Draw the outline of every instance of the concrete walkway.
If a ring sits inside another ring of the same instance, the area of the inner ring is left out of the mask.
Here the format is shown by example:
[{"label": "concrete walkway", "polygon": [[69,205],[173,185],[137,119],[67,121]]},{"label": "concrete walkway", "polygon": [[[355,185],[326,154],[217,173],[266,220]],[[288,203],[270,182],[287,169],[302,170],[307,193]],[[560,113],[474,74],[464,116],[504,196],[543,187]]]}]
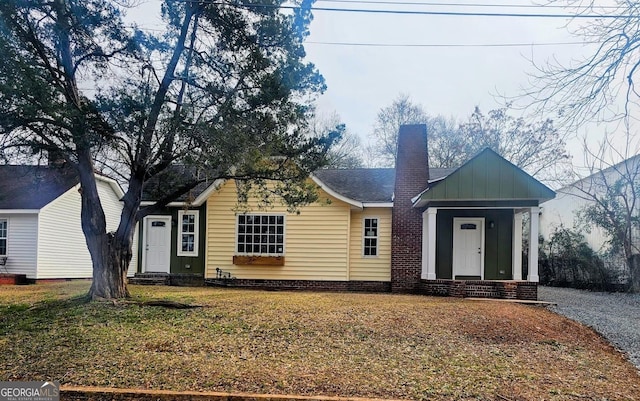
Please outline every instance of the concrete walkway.
[{"label": "concrete walkway", "polygon": [[631,362],[640,370],[640,294],[613,293],[593,292],[581,290],[539,286],[538,291],[538,298],[542,301],[553,302],[557,306],[550,306],[548,309],[591,327],[600,333],[619,349],[627,354]]}]

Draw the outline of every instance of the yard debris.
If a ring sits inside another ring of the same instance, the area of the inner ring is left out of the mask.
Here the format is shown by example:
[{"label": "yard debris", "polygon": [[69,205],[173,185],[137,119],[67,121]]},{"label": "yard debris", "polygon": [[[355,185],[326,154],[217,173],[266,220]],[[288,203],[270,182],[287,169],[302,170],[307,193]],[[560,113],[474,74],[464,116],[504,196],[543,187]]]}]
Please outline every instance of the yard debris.
[{"label": "yard debris", "polygon": [[[75,284],[55,284],[29,296],[24,292],[0,292],[0,377],[15,381],[40,380],[45,377],[61,381],[64,386],[98,386],[116,388],[151,389],[315,396],[333,396],[436,401],[472,399],[514,401],[538,399],[565,400],[575,394],[587,394],[594,400],[637,400],[640,393],[640,376],[627,360],[594,331],[542,308],[501,302],[469,302],[458,299],[406,295],[374,294],[248,291],[239,289],[129,286],[133,298],[125,302],[154,302],[165,299],[178,304],[203,306],[188,311],[172,308],[114,306],[98,302],[82,303],[73,300]],[[27,306],[53,298],[42,307],[29,310]],[[66,288],[67,295],[61,298],[58,293]]]},{"label": "yard debris", "polygon": [[178,302],[174,301],[166,300],[154,300],[150,301],[146,301],[138,302],[139,305],[148,306],[157,306],[176,309],[187,309],[202,308],[202,305],[195,305]]}]

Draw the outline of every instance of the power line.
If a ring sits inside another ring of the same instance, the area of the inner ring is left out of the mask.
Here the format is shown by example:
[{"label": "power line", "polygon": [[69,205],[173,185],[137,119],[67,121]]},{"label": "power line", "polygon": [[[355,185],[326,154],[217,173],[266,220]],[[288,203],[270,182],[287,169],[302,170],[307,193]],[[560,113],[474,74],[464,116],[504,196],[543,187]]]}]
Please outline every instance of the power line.
[{"label": "power line", "polygon": [[[562,14],[528,13],[504,13],[482,12],[465,12],[443,11],[428,11],[406,10],[361,9],[345,8],[317,7],[311,7],[311,11],[343,12],[358,13],[385,14],[408,15],[454,16],[459,17],[499,17],[522,18],[554,18],[571,19],[575,18],[584,19],[609,19],[624,18],[629,19],[638,17],[627,15],[613,15],[609,14],[605,15],[591,14]],[[261,4],[253,4],[249,5],[243,5],[237,7],[249,8],[273,8],[297,10],[301,7],[293,6],[280,6]]]},{"label": "power line", "polygon": [[484,8],[513,8],[536,9],[563,9],[590,10],[599,9],[604,10],[608,9],[613,10],[620,8],[616,6],[601,6],[559,5],[549,4],[545,5],[527,4],[518,4],[496,3],[486,4],[488,3],[452,3],[430,2],[377,1],[373,0],[317,0],[318,2],[339,3],[369,4],[392,5],[404,5],[446,7],[461,7]]},{"label": "power line", "polygon": [[437,48],[452,48],[495,47],[527,47],[550,46],[583,45],[597,43],[595,42],[560,42],[538,43],[497,43],[475,44],[409,44],[377,43],[342,42],[304,41],[305,44],[341,46],[372,47],[414,47]]},{"label": "power line", "polygon": [[[467,47],[528,47],[551,46],[568,46],[593,44],[598,42],[548,42],[512,43],[485,43],[481,44],[451,43],[410,44],[388,43],[344,42],[313,41],[304,41],[305,44],[339,46],[374,47],[431,47],[435,48],[442,47],[462,48]],[[137,29],[142,31],[155,32],[165,32],[165,30],[136,26],[126,26],[130,29]]]},{"label": "power line", "polygon": [[[339,46],[374,47],[427,47],[439,48],[450,47],[454,48],[458,47],[462,48],[466,47],[470,48],[477,47],[529,47],[552,46],[570,46],[594,44],[599,42],[537,42],[523,43],[483,43],[479,44],[459,43],[440,43],[418,44],[384,43],[347,42],[313,41],[304,40],[304,44]],[[136,26],[126,26],[130,29],[137,29],[142,31],[155,32],[165,32],[165,30]]]},{"label": "power line", "polygon": [[[614,19],[619,18],[630,19],[639,17],[633,15],[617,14],[563,14],[541,13],[522,13],[500,12],[466,12],[444,11],[393,10],[383,9],[333,8],[335,7],[310,7],[311,11],[341,12],[356,13],[386,14],[407,15],[453,16],[458,17],[498,17],[521,18],[553,18],[572,19],[576,18],[581,19]],[[222,3],[217,0],[175,0],[173,1],[192,2],[203,2],[214,5],[235,7],[249,9],[255,8],[301,10],[301,7],[296,6],[265,4],[244,4]]]}]

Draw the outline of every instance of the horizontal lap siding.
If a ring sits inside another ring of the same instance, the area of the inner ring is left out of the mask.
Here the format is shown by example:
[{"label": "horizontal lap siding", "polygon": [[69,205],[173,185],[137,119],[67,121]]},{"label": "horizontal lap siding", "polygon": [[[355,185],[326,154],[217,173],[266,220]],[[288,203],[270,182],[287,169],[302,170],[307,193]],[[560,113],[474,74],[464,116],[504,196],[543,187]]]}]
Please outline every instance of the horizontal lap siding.
[{"label": "horizontal lap siding", "polygon": [[[36,250],[38,222],[38,214],[0,214],[0,220],[5,219],[8,221],[7,256],[6,269],[9,273],[16,274],[26,274],[28,278],[36,279],[36,269],[37,255]],[[4,269],[0,267],[0,272],[4,273]]]},{"label": "horizontal lap siding", "polygon": [[81,226],[80,216],[81,208],[81,200],[78,190],[79,186],[75,186],[42,209],[40,214],[38,252],[38,270],[37,279],[58,278],[90,278],[92,274],[92,267],[91,260]]},{"label": "horizontal lap siding", "polygon": [[[81,200],[77,185],[43,208],[40,215],[37,279],[58,278],[92,278],[92,264],[91,259],[82,230],[80,214],[81,210]],[[117,195],[108,183],[98,180],[97,186],[107,223],[107,231],[115,231],[118,227],[122,205]],[[135,260],[133,260],[129,269],[130,275],[133,275],[135,267]]]},{"label": "horizontal lap siding", "polygon": [[[299,214],[286,213],[286,208],[278,205],[272,209],[260,210],[251,202],[252,213],[265,214],[285,213],[285,266],[247,265],[236,266],[231,262],[235,253],[236,215],[237,196],[234,182],[229,182],[207,200],[207,254],[205,278],[215,278],[218,267],[240,279],[305,280],[347,280],[347,244],[350,206],[321,192],[319,202],[302,208]],[[328,198],[332,200],[330,204],[323,202]]]},{"label": "horizontal lap siding", "polygon": [[[353,211],[351,214],[351,232],[349,244],[350,246],[350,280],[359,281],[391,281],[391,208],[368,208],[361,211]],[[363,218],[379,218],[379,253],[377,257],[363,257]]]}]

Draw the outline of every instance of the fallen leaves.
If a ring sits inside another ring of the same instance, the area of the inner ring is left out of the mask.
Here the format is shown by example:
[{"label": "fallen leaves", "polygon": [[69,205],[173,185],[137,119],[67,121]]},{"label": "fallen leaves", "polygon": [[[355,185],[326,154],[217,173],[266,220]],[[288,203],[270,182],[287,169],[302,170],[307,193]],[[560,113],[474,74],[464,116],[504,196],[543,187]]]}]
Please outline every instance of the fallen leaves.
[{"label": "fallen leaves", "polygon": [[[633,367],[592,330],[538,307],[486,302],[467,302],[457,299],[381,294],[350,294],[248,291],[212,288],[130,287],[135,302],[154,302],[161,299],[179,303],[196,303],[204,308],[190,309],[151,308],[135,304],[79,303],[57,293],[62,290],[76,295],[77,284],[68,284],[72,287],[51,286],[48,293],[39,287],[32,300],[25,293],[15,293],[15,304],[31,305],[30,309],[12,306],[11,296],[0,294],[0,334],[4,351],[0,356],[0,377],[38,380],[44,376],[62,380],[64,384],[183,390],[199,390],[312,395],[316,394],[383,398],[444,400],[455,399],[572,399],[578,396],[590,399],[634,399],[640,392],[640,378]],[[24,319],[28,324],[16,323]]]}]

